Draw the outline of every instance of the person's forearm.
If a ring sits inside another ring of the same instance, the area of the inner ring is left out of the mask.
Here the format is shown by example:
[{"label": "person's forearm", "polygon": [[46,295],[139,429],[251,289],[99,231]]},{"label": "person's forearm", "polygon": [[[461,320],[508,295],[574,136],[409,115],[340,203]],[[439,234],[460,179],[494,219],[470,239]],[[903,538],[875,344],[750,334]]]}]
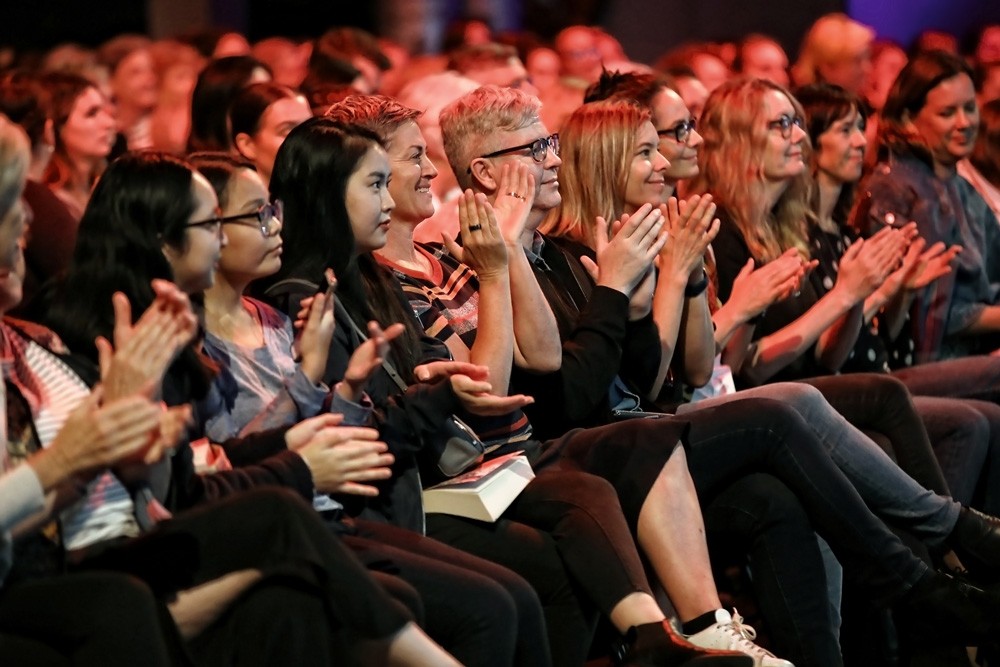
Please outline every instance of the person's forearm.
[{"label": "person's forearm", "polygon": [[648,395],[649,399],[655,399],[661,390],[668,374],[676,347],[682,319],[682,312],[684,304],[684,290],[688,279],[669,271],[660,271],[657,276],[657,281],[653,297],[652,312],[659,336],[661,352],[661,358],[655,381]]},{"label": "person's forearm", "polygon": [[475,341],[470,350],[470,362],[489,368],[491,385],[493,393],[500,396],[505,396],[509,390],[510,373],[512,368],[514,335],[510,285],[508,275],[504,274],[479,278],[479,299],[478,322]]},{"label": "person's forearm", "polygon": [[759,340],[755,346],[754,354],[744,363],[743,374],[752,384],[762,384],[794,360],[806,352],[817,340],[822,333],[855,305],[855,301],[846,293],[835,286],[805,313],[793,322],[778,331]]},{"label": "person's forearm", "polygon": [[837,372],[846,361],[855,345],[862,325],[863,307],[859,304],[843,315],[821,334],[816,344],[816,359],[825,369]]},{"label": "person's forearm", "polygon": [[732,329],[724,342],[720,344],[717,338],[721,355],[721,363],[729,366],[733,375],[738,375],[742,369],[752,344],[755,328],[754,324],[742,323]]},{"label": "person's forearm", "polygon": [[1000,331],[1000,306],[990,305],[982,308],[979,314],[968,327],[961,331],[962,334],[971,335],[990,333],[995,333]]},{"label": "person's forearm", "polygon": [[532,371],[549,372],[559,369],[562,356],[562,345],[556,321],[549,305],[543,294],[526,256],[520,246],[508,248],[510,285],[514,333],[514,358],[518,366]]},{"label": "person's forearm", "polygon": [[882,329],[890,340],[895,340],[901,332],[907,320],[907,316],[914,300],[917,294],[914,291],[906,289],[899,292],[885,306],[882,318]]},{"label": "person's forearm", "polygon": [[702,386],[710,380],[714,368],[715,346],[714,329],[707,297],[704,290],[701,294],[685,298],[685,304],[682,312],[681,333],[677,342],[677,350],[683,360],[682,376],[689,385],[696,387]]}]

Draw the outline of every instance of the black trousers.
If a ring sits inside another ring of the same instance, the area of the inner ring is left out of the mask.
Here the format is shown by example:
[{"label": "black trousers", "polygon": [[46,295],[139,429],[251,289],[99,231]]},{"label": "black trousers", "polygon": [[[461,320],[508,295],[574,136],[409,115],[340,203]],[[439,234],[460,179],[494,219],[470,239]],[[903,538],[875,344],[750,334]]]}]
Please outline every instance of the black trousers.
[{"label": "black trousers", "polygon": [[542,606],[537,593],[525,579],[506,568],[433,539],[387,524],[358,520],[352,523],[355,533],[343,536],[344,542],[365,565],[379,576],[379,580],[393,596],[404,601],[416,599],[423,626],[427,633],[464,664],[490,666],[522,665],[543,667],[551,664]]},{"label": "black trousers", "polygon": [[156,601],[149,588],[139,580],[118,573],[80,573],[22,582],[0,592],[0,664],[29,667],[75,665],[83,667],[143,665],[166,667],[174,663],[179,647],[173,625],[161,604]]},{"label": "black trousers", "polygon": [[[387,640],[412,619],[404,607],[393,599],[368,575],[367,571],[301,498],[286,490],[269,488],[251,491],[175,516],[141,537],[97,552],[83,553],[78,567],[126,572],[142,579],[160,599],[240,570],[255,569],[264,572],[263,580],[241,598],[253,602],[253,609],[234,605],[202,641],[191,645],[194,656],[246,655],[247,664],[267,664],[264,657],[279,644],[285,664],[322,664],[323,655],[337,656],[338,664],[347,660],[360,640]],[[282,622],[268,629],[267,619],[294,619],[302,608],[322,610],[321,621],[300,625],[296,633],[281,637]],[[259,631],[251,633],[225,631],[225,625],[256,617]],[[330,649],[317,652],[317,646]]]},{"label": "black trousers", "polygon": [[538,592],[544,607],[553,662],[557,665],[579,665],[585,661],[596,625],[596,609],[606,613],[631,592],[651,592],[643,567],[614,489],[606,480],[581,471],[543,468],[497,522],[492,524],[443,515],[428,515],[428,534],[449,544],[512,569],[530,582]]}]

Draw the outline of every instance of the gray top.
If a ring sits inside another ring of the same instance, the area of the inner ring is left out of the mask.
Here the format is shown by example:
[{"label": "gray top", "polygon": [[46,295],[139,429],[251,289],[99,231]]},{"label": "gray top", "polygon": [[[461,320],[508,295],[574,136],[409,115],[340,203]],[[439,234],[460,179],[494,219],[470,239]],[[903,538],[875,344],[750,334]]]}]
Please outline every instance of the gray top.
[{"label": "gray top", "polygon": [[256,300],[244,297],[247,307],[256,310],[263,329],[264,346],[256,348],[243,347],[206,332],[205,353],[220,365],[222,371],[214,384],[221,394],[221,408],[208,417],[204,432],[213,442],[221,442],[238,435],[292,424],[320,413],[329,389],[324,383],[314,384],[307,378],[293,359],[294,335],[291,322],[284,314]]},{"label": "gray top", "polygon": [[12,563],[12,541],[11,532],[18,524],[43,511],[44,507],[44,498],[40,482],[32,467],[28,465],[22,465],[0,476],[0,585],[6,576]]}]

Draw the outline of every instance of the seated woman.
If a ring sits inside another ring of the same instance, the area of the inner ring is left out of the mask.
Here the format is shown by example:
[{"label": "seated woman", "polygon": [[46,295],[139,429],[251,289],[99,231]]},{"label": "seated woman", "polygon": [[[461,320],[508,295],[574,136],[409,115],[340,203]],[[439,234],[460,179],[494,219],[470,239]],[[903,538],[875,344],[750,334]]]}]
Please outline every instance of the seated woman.
[{"label": "seated woman", "polygon": [[80,220],[95,182],[103,170],[117,138],[116,120],[110,102],[95,84],[82,77],[74,74],[55,72],[42,77],[42,85],[46,88],[51,104],[52,130],[55,142],[55,149],[42,179],[69,210],[75,220]]},{"label": "seated woman", "polygon": [[269,182],[275,156],[280,145],[291,129],[312,116],[306,99],[288,87],[269,82],[262,82],[249,85],[237,93],[229,107],[228,117],[233,146],[238,154],[252,162],[265,185]]},{"label": "seated woman", "polygon": [[[221,366],[215,384],[223,396],[223,405],[208,415],[203,428],[214,443],[272,426],[285,426],[320,413],[328,401],[330,410],[344,412],[344,425],[354,425],[358,421],[340,393],[334,393],[318,379],[325,371],[333,330],[332,301],[325,305],[323,295],[314,300],[303,330],[295,341],[290,320],[274,308],[242,294],[252,280],[271,276],[281,265],[282,204],[270,198],[258,174],[249,165],[222,153],[203,153],[192,156],[193,165],[211,182],[219,200],[228,243],[222,248],[213,284],[204,293],[206,337],[203,345],[207,355]],[[398,575],[420,594],[427,632],[466,665],[547,664],[541,609],[529,585],[510,571],[425,537],[386,524],[361,520],[329,521],[346,543],[367,561],[392,561]],[[333,452],[345,459],[346,473],[334,497],[317,493],[313,506],[327,516],[340,514],[341,503],[379,492],[372,484],[388,476],[392,459],[381,442],[359,441],[341,445]],[[392,326],[384,335],[380,331],[363,345],[348,368],[343,389],[353,383],[362,385],[386,352],[387,341],[400,330]],[[558,558],[553,549],[537,549],[536,557]],[[231,450],[237,463],[243,459],[238,449]],[[517,633],[497,631],[504,626]]]},{"label": "seated woman", "polygon": [[[169,460],[170,472],[140,459],[99,472],[95,481],[74,488],[82,498],[63,512],[61,538],[69,562],[75,567],[109,569],[135,574],[148,584],[160,600],[167,600],[187,651],[200,660],[266,664],[289,658],[323,664],[372,649],[371,662],[456,664],[421,632],[294,493],[259,486],[288,487],[307,499],[321,482],[303,463],[310,451],[325,450],[338,431],[325,415],[288,430],[261,434],[244,446],[274,448],[268,440],[302,444],[302,454],[275,455],[257,467],[199,476],[192,469],[190,448],[183,442]],[[190,288],[208,283],[223,237],[217,223],[201,224],[218,206],[210,186],[186,164],[163,154],[134,154],[116,161],[101,180],[81,225],[81,251],[72,268],[98,256],[109,261],[117,247],[164,277],[171,275],[163,267],[175,266],[178,283]],[[124,378],[105,371],[104,399],[139,389],[159,394],[159,379],[195,333],[195,321],[184,296],[172,285],[134,283],[124,270],[113,275],[129,292],[142,293],[153,307],[133,326],[124,297],[117,294],[109,328],[98,330],[129,356]],[[29,447],[47,448],[75,405],[85,398],[88,385],[73,367],[89,377],[95,373],[78,359],[70,366],[54,353],[62,346],[51,334],[6,324],[3,341],[15,353],[16,387],[24,403],[19,428]],[[113,304],[81,299],[88,303],[70,334],[100,325]],[[173,445],[190,411],[175,408],[161,424],[163,445]],[[56,317],[73,316],[73,308],[57,300],[53,306]],[[177,513],[172,519],[153,495],[153,489]],[[112,215],[110,201],[129,202]],[[233,641],[236,626],[251,634]],[[99,348],[108,352],[112,344],[102,340]],[[144,236],[143,225],[159,227]],[[109,276],[93,271],[94,282]]]},{"label": "seated woman", "polygon": [[[895,220],[914,221],[920,234],[928,244],[960,245],[963,250],[956,258],[954,271],[919,290],[910,324],[917,363],[990,352],[996,349],[1000,330],[1000,226],[985,201],[956,171],[956,165],[974,150],[979,117],[971,70],[962,58],[942,52],[928,52],[914,57],[900,73],[882,111],[874,153],[877,165],[859,187],[863,194],[852,216],[852,226],[866,236]],[[948,384],[949,395],[995,398],[998,379],[992,369],[985,369],[981,377],[963,376]],[[981,393],[983,386],[992,387],[988,394]]]},{"label": "seated woman", "polygon": [[[367,389],[377,407],[387,409],[402,401],[408,414],[390,410],[379,430],[394,447],[397,465],[414,466],[421,449],[433,438],[442,421],[455,411],[502,415],[529,402],[521,395],[499,400],[491,410],[476,409],[493,389],[503,394],[505,387],[495,387],[485,367],[459,362],[424,364],[421,333],[391,275],[380,267],[370,253],[382,247],[395,203],[388,191],[391,168],[378,136],[367,130],[326,119],[312,119],[293,130],[280,149],[272,177],[272,194],[282,200],[286,213],[284,265],[278,276],[285,279],[271,286],[270,294],[289,298],[297,311],[297,297],[314,293],[325,268],[333,268],[338,278],[338,324],[326,380],[344,378],[347,358],[363,339],[358,324],[376,318],[383,325],[394,320],[404,322],[407,330],[394,340],[388,358],[401,380],[398,385],[382,367]],[[588,605],[597,606],[623,634],[633,626],[641,627],[627,659],[658,655],[663,664],[687,663],[752,664],[749,658],[738,653],[703,651],[683,641],[663,622],[666,617],[653,598],[613,488],[606,481],[555,462],[556,443],[547,454],[539,444],[528,441],[521,444],[535,464],[536,476],[494,526],[441,515],[427,517],[428,534],[514,569],[534,584],[549,612],[549,632],[555,662],[577,663],[584,660],[592,631],[585,617],[566,606],[541,563],[531,562],[512,535],[520,534],[526,524],[554,536],[574,586],[586,591]],[[375,509],[397,515],[405,510],[397,488]],[[496,224],[481,201],[475,214],[494,239],[500,239]],[[509,366],[513,332],[505,329],[494,333],[503,339]],[[507,271],[502,243],[491,261],[497,269]],[[423,338],[423,342],[442,355],[441,346]],[[471,232],[472,220],[466,219],[466,231]],[[678,521],[677,530],[691,529]]]}]

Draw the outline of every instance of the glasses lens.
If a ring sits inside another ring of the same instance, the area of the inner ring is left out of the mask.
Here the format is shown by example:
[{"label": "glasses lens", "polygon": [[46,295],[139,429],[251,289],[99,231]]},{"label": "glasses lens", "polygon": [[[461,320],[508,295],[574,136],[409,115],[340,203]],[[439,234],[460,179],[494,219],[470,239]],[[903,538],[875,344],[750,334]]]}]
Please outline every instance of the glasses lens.
[{"label": "glasses lens", "polygon": [[531,153],[533,160],[540,163],[544,161],[548,146],[547,138],[541,138],[532,143],[531,148]]}]

